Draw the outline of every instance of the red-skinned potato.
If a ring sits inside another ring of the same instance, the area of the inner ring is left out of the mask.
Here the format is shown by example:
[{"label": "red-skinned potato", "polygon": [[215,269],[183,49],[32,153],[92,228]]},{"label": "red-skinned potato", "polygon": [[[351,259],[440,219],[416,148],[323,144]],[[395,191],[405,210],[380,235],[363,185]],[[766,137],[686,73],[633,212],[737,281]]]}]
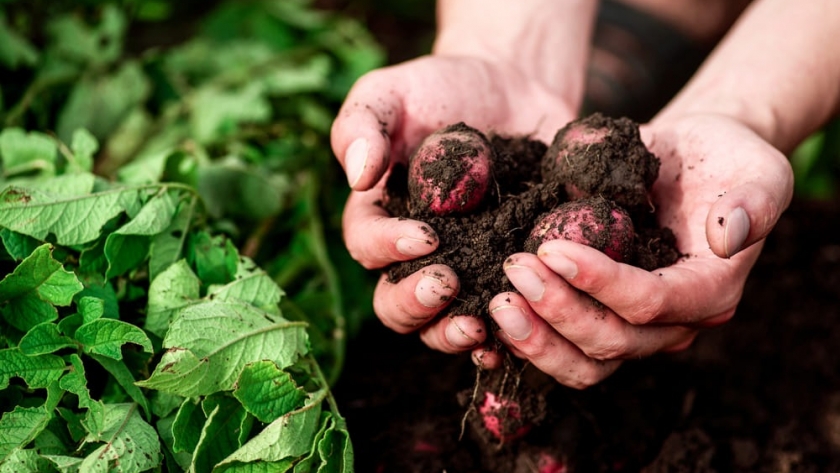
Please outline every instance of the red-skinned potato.
[{"label": "red-skinned potato", "polygon": [[561,183],[571,200],[603,195],[629,211],[649,211],[652,206],[649,192],[658,175],[661,161],[647,149],[640,136],[638,125],[625,117],[617,119],[597,114],[569,123],[558,131],[542,162],[542,173],[544,181]]},{"label": "red-skinned potato", "polygon": [[634,237],[634,226],[629,214],[622,208],[609,200],[599,197],[593,197],[564,203],[542,217],[532,231],[525,243],[525,250],[534,253],[542,243],[560,238],[579,243],[598,249],[614,260],[620,262],[629,260],[632,255],[631,250]]},{"label": "red-skinned potato", "polygon": [[479,413],[482,419],[484,427],[497,439],[502,443],[506,443],[520,438],[529,432],[532,427],[532,425],[523,421],[520,407],[517,402],[502,398],[489,391],[485,393],[483,404],[479,407]]},{"label": "red-skinned potato", "polygon": [[409,160],[408,175],[408,184],[410,203],[413,213],[439,215],[460,214],[469,213],[480,206],[488,192],[494,151],[485,135],[461,122],[440,130],[427,137]]}]

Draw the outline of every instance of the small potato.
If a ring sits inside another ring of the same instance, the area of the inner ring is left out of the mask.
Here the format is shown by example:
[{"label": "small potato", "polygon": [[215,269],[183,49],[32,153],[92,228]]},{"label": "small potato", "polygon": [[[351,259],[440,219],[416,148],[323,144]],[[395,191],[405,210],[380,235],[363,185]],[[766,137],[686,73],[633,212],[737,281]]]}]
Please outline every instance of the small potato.
[{"label": "small potato", "polygon": [[480,206],[488,192],[494,151],[488,140],[481,132],[462,123],[458,123],[438,131],[426,138],[418,149],[410,158],[408,172],[408,184],[411,212],[420,215],[428,213],[435,215],[463,214],[471,212]]},{"label": "small potato", "polygon": [[628,261],[632,256],[632,245],[635,233],[633,223],[629,215],[625,210],[614,203],[601,197],[593,197],[564,203],[542,217],[525,242],[525,250],[534,253],[542,243],[560,238],[579,243],[598,249],[614,260],[620,262]]},{"label": "small potato", "polygon": [[493,392],[485,392],[484,401],[480,407],[479,410],[484,426],[492,435],[503,443],[506,443],[520,438],[529,432],[532,425],[523,421],[519,403],[496,396]]},{"label": "small potato", "polygon": [[660,160],[647,149],[640,136],[637,124],[626,118],[615,119],[598,114],[590,116],[570,123],[558,131],[551,145],[546,152],[541,165],[543,180],[547,182],[556,182],[564,186],[567,194],[571,200],[596,196],[601,196],[613,201],[631,212],[649,211],[652,205],[649,193],[658,175]]}]

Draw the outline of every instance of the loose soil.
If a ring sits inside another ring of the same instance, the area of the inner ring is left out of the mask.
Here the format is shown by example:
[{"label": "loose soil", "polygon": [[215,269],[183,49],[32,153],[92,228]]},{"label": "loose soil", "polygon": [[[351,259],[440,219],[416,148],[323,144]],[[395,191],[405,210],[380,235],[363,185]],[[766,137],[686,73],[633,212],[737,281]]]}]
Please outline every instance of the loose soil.
[{"label": "loose soil", "polygon": [[[375,321],[350,343],[346,368],[336,393],[353,435],[358,472],[478,472],[537,472],[541,447],[562,454],[569,472],[840,472],[840,243],[835,224],[840,218],[840,201],[819,203],[796,201],[779,222],[749,278],[735,318],[723,326],[703,332],[688,351],[628,362],[603,383],[582,392],[555,386],[545,396],[551,414],[519,441],[503,446],[485,440],[471,415],[460,440],[462,420],[468,409],[462,402],[472,391],[477,371],[467,355],[446,355],[429,350],[413,336],[393,334]],[[525,372],[523,382],[535,375]]]}]

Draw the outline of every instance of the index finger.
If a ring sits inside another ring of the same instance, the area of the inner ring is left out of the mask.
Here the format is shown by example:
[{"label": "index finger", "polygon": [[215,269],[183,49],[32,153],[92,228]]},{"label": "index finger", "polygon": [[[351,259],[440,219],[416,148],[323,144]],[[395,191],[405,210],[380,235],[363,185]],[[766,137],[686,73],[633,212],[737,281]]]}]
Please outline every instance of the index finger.
[{"label": "index finger", "polygon": [[543,244],[538,251],[538,256],[543,263],[561,276],[572,286],[589,294],[632,324],[664,323],[708,325],[722,323],[731,317],[741,296],[746,275],[760,249],[754,246],[730,259],[720,259],[709,251],[707,255],[696,255],[680,260],[671,266],[650,271],[614,261],[596,249],[568,241],[555,240]]},{"label": "index finger", "polygon": [[331,143],[333,151],[345,170],[350,187],[356,190],[366,190],[372,188],[381,178],[388,168],[391,159],[392,143],[391,138],[398,127],[403,108],[400,96],[388,74],[381,71],[372,71],[364,76],[353,86],[333,123],[331,133]]}]

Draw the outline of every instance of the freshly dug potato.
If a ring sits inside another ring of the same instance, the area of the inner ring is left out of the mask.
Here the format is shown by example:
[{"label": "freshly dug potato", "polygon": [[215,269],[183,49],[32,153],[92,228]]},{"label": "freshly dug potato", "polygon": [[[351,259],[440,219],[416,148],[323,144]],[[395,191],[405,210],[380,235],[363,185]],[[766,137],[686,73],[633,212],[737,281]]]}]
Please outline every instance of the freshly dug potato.
[{"label": "freshly dug potato", "polygon": [[542,243],[560,238],[579,243],[598,249],[617,262],[627,261],[633,256],[632,251],[634,239],[634,225],[629,215],[624,209],[612,202],[601,197],[592,197],[563,203],[541,218],[530,234],[525,243],[525,250],[534,253]]},{"label": "freshly dug potato", "polygon": [[436,132],[426,138],[415,153],[409,158],[408,176],[409,204],[413,213],[438,215],[461,214],[469,213],[479,207],[487,194],[491,177],[491,169],[494,151],[487,138],[481,132],[462,123],[457,123]]},{"label": "freshly dug potato", "polygon": [[659,159],[649,151],[641,140],[637,124],[626,118],[615,119],[596,114],[570,123],[558,131],[542,162],[542,173],[544,182],[561,182],[571,200],[596,196],[604,196],[631,212],[650,210],[652,206],[649,192],[658,175],[660,163]]}]

